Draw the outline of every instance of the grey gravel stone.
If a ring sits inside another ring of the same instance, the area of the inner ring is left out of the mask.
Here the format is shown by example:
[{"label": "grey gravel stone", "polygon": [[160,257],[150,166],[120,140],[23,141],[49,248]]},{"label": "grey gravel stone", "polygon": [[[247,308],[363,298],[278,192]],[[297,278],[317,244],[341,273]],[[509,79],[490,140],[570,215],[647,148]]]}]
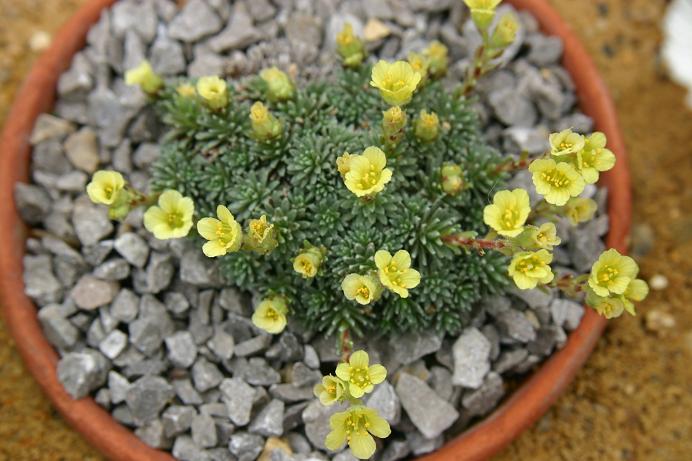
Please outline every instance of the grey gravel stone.
[{"label": "grey gravel stone", "polygon": [[540,289],[521,290],[517,288],[512,288],[510,292],[526,303],[529,307],[534,308],[549,306],[554,297],[553,292],[549,291],[547,292]]},{"label": "grey gravel stone", "polygon": [[229,443],[229,449],[231,453],[237,457],[238,461],[254,461],[260,454],[264,446],[264,438],[258,435],[245,432],[239,432],[231,436]]},{"label": "grey gravel stone", "polygon": [[345,405],[337,404],[326,407],[317,400],[312,400],[302,413],[303,420],[305,424],[305,432],[308,439],[315,448],[322,450],[326,450],[324,443],[325,438],[330,431],[329,420],[333,414],[345,409]]},{"label": "grey gravel stone", "polygon": [[221,282],[220,276],[218,272],[218,264],[210,258],[208,258],[197,248],[186,251],[181,260],[180,271],[180,277],[182,281],[200,287],[213,287],[218,286]]},{"label": "grey gravel stone", "polygon": [[302,362],[296,362],[291,368],[290,377],[290,381],[295,387],[300,387],[313,385],[322,379],[322,373],[318,370],[312,369]]},{"label": "grey gravel stone", "polygon": [[536,339],[528,343],[527,347],[527,351],[532,354],[539,356],[547,356],[552,352],[553,348],[557,346],[559,342],[564,342],[566,336],[563,330],[559,326],[553,325],[549,325],[539,329],[536,335]]},{"label": "grey gravel stone", "polygon": [[173,388],[165,379],[155,376],[145,376],[132,383],[126,394],[126,403],[132,414],[134,420],[137,425],[141,425],[152,421],[157,418],[159,413],[173,397],[175,395]]},{"label": "grey gravel stone", "polygon": [[523,343],[529,342],[535,339],[536,333],[532,324],[522,312],[515,309],[511,309],[499,313],[495,316],[497,327],[501,335]]},{"label": "grey gravel stone", "polygon": [[172,279],[175,272],[175,268],[172,261],[171,255],[167,253],[162,253],[154,251],[149,259],[149,262],[145,270],[141,270],[135,271],[134,282],[135,289],[141,293],[158,293],[168,287]]},{"label": "grey gravel stone", "polygon": [[415,426],[429,439],[435,438],[452,425],[459,415],[457,411],[446,401],[441,398],[423,381],[416,377],[402,372],[396,385],[396,391],[401,401],[402,406]]},{"label": "grey gravel stone", "polygon": [[462,399],[462,405],[471,415],[480,416],[485,415],[495,407],[504,394],[504,387],[502,379],[498,373],[490,372],[484,381],[481,387],[465,395]]},{"label": "grey gravel stone", "polygon": [[585,226],[581,226],[580,228],[570,233],[571,237],[568,243],[568,247],[573,264],[575,269],[580,272],[589,272],[591,267],[605,249],[605,245],[597,234],[596,229]]},{"label": "grey gravel stone", "polygon": [[235,343],[233,337],[227,333],[221,328],[217,327],[214,331],[213,335],[207,343],[207,345],[212,352],[221,360],[228,360],[233,356]]},{"label": "grey gravel stone", "polygon": [[196,56],[194,60],[189,64],[187,73],[190,78],[197,78],[210,75],[223,75],[226,63],[225,59],[218,55],[209,53],[207,53]]},{"label": "grey gravel stone", "polygon": [[141,268],[146,264],[149,253],[149,248],[144,239],[135,233],[129,232],[121,235],[115,240],[113,245],[116,251],[132,265]]},{"label": "grey gravel stone", "polygon": [[79,279],[71,293],[71,297],[79,308],[87,310],[93,310],[101,306],[109,304],[115,297],[119,291],[119,285],[114,282],[101,280],[89,275],[85,275]]},{"label": "grey gravel stone", "polygon": [[165,409],[161,417],[165,435],[168,437],[172,437],[187,431],[191,426],[196,413],[193,407],[177,405],[172,405]]},{"label": "grey gravel stone", "polygon": [[113,240],[103,240],[95,244],[82,247],[82,254],[85,261],[92,266],[96,266],[102,263],[110,253],[113,248]]},{"label": "grey gravel stone", "polygon": [[159,36],[151,47],[151,63],[153,70],[161,75],[171,76],[183,73],[186,69],[186,63],[183,48],[177,41],[172,40],[165,36]]},{"label": "grey gravel stone", "polygon": [[124,350],[127,345],[128,339],[126,335],[119,330],[113,330],[100,342],[99,349],[104,355],[110,359],[114,359]]},{"label": "grey gravel stone", "polygon": [[128,379],[123,376],[119,373],[112,370],[108,372],[108,387],[111,396],[111,400],[113,404],[118,404],[125,401],[127,393],[130,387],[130,383]]},{"label": "grey gravel stone", "polygon": [[267,349],[267,348],[271,342],[271,336],[263,334],[253,338],[236,344],[234,350],[236,356],[241,357],[245,357],[257,354]]},{"label": "grey gravel stone", "polygon": [[582,305],[574,301],[559,298],[552,301],[550,305],[550,310],[552,317],[554,323],[558,326],[566,328],[568,330],[573,330],[577,328],[584,313],[584,309]]},{"label": "grey gravel stone", "polygon": [[385,381],[376,386],[375,390],[365,398],[365,403],[368,407],[373,408],[378,411],[379,414],[392,425],[398,424],[401,418],[401,404],[398,396],[393,386],[387,381]]},{"label": "grey gravel stone", "polygon": [[201,404],[203,401],[200,395],[194,387],[189,379],[179,379],[173,381],[173,385],[175,392],[178,397],[184,404],[188,405],[192,405]]},{"label": "grey gravel stone", "polygon": [[17,208],[23,220],[29,224],[38,224],[43,220],[50,210],[50,198],[43,188],[33,185],[17,182],[14,187],[14,197]]},{"label": "grey gravel stone", "polygon": [[165,435],[162,422],[160,420],[156,419],[140,427],[135,430],[135,435],[148,445],[154,448],[165,449],[171,447],[171,440]]},{"label": "grey gravel stone", "polygon": [[487,338],[479,331],[475,328],[471,327],[464,330],[453,346],[454,367],[453,384],[473,388],[479,387],[490,368],[489,356],[491,345]]},{"label": "grey gravel stone", "polygon": [[179,331],[164,339],[168,353],[168,357],[172,364],[177,367],[186,368],[190,366],[194,363],[197,356],[197,348],[191,334],[187,331]]},{"label": "grey gravel stone", "polygon": [[305,387],[296,387],[288,383],[278,384],[271,386],[270,391],[271,395],[286,402],[298,402],[308,400],[314,397],[311,386]]},{"label": "grey gravel stone", "polygon": [[93,275],[99,279],[115,281],[126,279],[130,274],[130,267],[127,261],[121,258],[113,258],[106,261],[94,269]]},{"label": "grey gravel stone", "polygon": [[105,383],[106,378],[108,371],[108,362],[105,357],[95,350],[85,349],[80,352],[70,352],[64,355],[59,361],[57,367],[58,378],[65,388],[66,391],[75,399],[79,399],[84,397],[94,390]]},{"label": "grey gravel stone", "polygon": [[412,363],[426,355],[434,353],[439,350],[442,344],[442,339],[439,335],[432,331],[426,332],[413,332],[400,336],[397,340],[397,345],[393,350],[393,354],[395,359],[402,364],[407,365]]},{"label": "grey gravel stone", "polygon": [[104,388],[99,389],[94,397],[95,402],[102,407],[106,409],[110,409],[110,396],[109,389]]},{"label": "grey gravel stone", "polygon": [[504,88],[491,93],[488,98],[491,107],[493,108],[495,116],[504,124],[510,126],[530,127],[534,125],[537,115],[536,110],[529,98],[523,95],[514,88]]},{"label": "grey gravel stone", "polygon": [[281,436],[284,430],[283,423],[285,404],[281,400],[274,399],[267,404],[255,417],[252,421],[249,427],[250,432],[269,437],[270,436]]},{"label": "grey gravel stone", "polygon": [[556,63],[562,55],[563,49],[562,41],[557,37],[545,36],[538,34],[533,34],[526,39],[529,48],[529,52],[527,58],[529,61],[539,66],[544,66]]},{"label": "grey gravel stone", "polygon": [[36,145],[45,141],[53,139],[61,140],[63,139],[75,131],[75,126],[68,121],[54,116],[50,114],[40,114],[37,118],[29,140],[32,145]]},{"label": "grey gravel stone", "polygon": [[217,443],[217,436],[215,424],[213,419],[211,416],[204,414],[199,414],[193,417],[191,428],[191,432],[194,443],[198,446],[204,448],[214,447]]},{"label": "grey gravel stone", "polygon": [[41,324],[43,331],[50,343],[59,348],[63,349],[67,349],[75,345],[79,337],[79,331],[63,316],[60,305],[50,304],[40,309],[38,313],[38,319]]},{"label": "grey gravel stone", "polygon": [[250,421],[250,417],[255,390],[241,379],[237,378],[225,378],[221,383],[219,387],[222,393],[222,399],[228,409],[229,417],[233,423],[239,426],[246,426]]},{"label": "grey gravel stone", "polygon": [[137,317],[139,310],[139,299],[130,289],[122,289],[116,296],[111,305],[111,310],[110,312],[114,319],[124,322],[129,323]]},{"label": "grey gravel stone", "polygon": [[411,449],[409,445],[406,441],[398,440],[391,440],[386,447],[382,452],[380,460],[383,461],[395,461],[399,460],[404,459],[411,453]]},{"label": "grey gravel stone", "polygon": [[131,30],[135,30],[146,42],[150,42],[154,37],[156,33],[157,18],[153,3],[149,1],[141,2],[130,0],[116,3],[112,10],[112,30],[115,35],[122,38],[127,31]]},{"label": "grey gravel stone", "polygon": [[219,53],[236,49],[244,48],[262,38],[261,32],[253,26],[253,22],[243,2],[236,2],[231,16],[231,20],[227,27],[218,35],[209,40],[208,45],[214,52]]},{"label": "grey gravel stone", "polygon": [[222,26],[222,22],[212,8],[203,0],[192,0],[187,3],[183,9],[171,22],[169,28],[169,34],[171,38],[177,39],[186,42],[195,42],[220,30]]},{"label": "grey gravel stone", "polygon": [[172,453],[175,458],[181,461],[210,461],[209,456],[199,447],[195,443],[191,437],[186,435],[177,436],[173,446]]},{"label": "grey gravel stone", "polygon": [[493,370],[499,373],[504,373],[511,370],[519,364],[522,363],[528,354],[528,350],[521,348],[517,348],[502,352],[493,364]]},{"label": "grey gravel stone", "polygon": [[256,386],[268,386],[281,382],[281,375],[271,366],[267,362],[264,358],[255,357],[247,361],[241,359],[234,363],[233,370],[235,375],[241,378],[249,384]]},{"label": "grey gravel stone", "polygon": [[62,293],[62,286],[53,273],[52,268],[52,262],[50,256],[44,255],[30,256],[28,255],[23,258],[24,271],[23,276],[25,288],[25,293],[41,305],[60,301]]},{"label": "grey gravel stone", "polygon": [[75,167],[88,173],[95,172],[99,164],[99,147],[96,133],[88,127],[85,127],[80,130],[70,135],[66,140],[64,146],[67,157]]},{"label": "grey gravel stone", "polygon": [[113,225],[107,215],[108,211],[106,207],[94,205],[84,196],[83,199],[76,202],[72,213],[72,221],[77,236],[83,245],[93,245],[108,235],[113,231]]},{"label": "grey gravel stone", "polygon": [[199,358],[194,364],[192,368],[192,378],[196,389],[201,392],[204,392],[215,387],[221,383],[223,376],[216,365],[203,358]]},{"label": "grey gravel stone", "polygon": [[444,400],[451,401],[454,394],[454,387],[452,383],[452,373],[446,368],[438,366],[435,366],[430,369],[431,380],[430,378],[430,384],[434,391]]}]

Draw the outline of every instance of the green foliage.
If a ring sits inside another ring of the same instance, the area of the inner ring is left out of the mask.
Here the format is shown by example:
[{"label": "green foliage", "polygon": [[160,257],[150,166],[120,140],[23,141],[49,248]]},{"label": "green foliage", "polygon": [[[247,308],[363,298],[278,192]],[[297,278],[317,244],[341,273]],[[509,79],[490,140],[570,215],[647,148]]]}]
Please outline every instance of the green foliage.
[{"label": "green foliage", "polygon": [[[405,108],[409,121],[403,141],[392,151],[387,152],[388,165],[394,172],[392,181],[370,201],[361,201],[346,189],[336,167],[336,158],[347,151],[356,155],[372,144],[386,150],[381,138],[382,112],[388,108],[374,89],[368,87],[370,68],[355,70],[345,70],[332,84],[316,83],[297,90],[294,99],[284,102],[266,102],[260,79],[243,82],[231,89],[231,104],[224,110],[215,114],[193,98],[178,96],[174,89],[166,89],[158,104],[163,121],[172,128],[153,171],[155,190],[175,189],[195,200],[198,217],[213,216],[216,205],[225,203],[241,223],[264,214],[279,230],[279,247],[265,257],[244,251],[221,257],[222,271],[230,283],[265,294],[284,294],[290,301],[291,315],[303,322],[308,329],[330,333],[347,326],[356,335],[371,332],[393,333],[430,328],[456,333],[468,323],[472,305],[485,295],[503,290],[506,283],[504,256],[496,253],[482,255],[446,246],[440,237],[458,231],[486,232],[481,212],[502,179],[494,172],[503,157],[482,142],[477,119],[468,101],[451,97],[438,82],[428,82]],[[362,306],[345,298],[341,289],[342,280],[350,272],[364,273],[374,269],[373,254],[380,249],[409,251],[423,279],[405,300],[388,291],[374,305]],[[267,143],[252,139],[249,116],[251,103],[261,99],[283,125],[283,136]],[[292,260],[307,243],[328,249],[317,278],[304,279],[292,269]],[[461,165],[467,187],[457,196],[446,195],[440,188],[440,169],[446,161]],[[441,125],[440,136],[432,142],[422,142],[414,136],[413,122],[422,109],[438,114]]]}]

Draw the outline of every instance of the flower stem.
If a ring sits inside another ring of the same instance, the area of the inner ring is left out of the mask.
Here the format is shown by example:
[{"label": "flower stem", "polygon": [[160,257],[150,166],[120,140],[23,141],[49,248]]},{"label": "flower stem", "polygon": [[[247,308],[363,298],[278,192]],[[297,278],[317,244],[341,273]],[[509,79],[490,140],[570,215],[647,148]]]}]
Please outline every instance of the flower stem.
[{"label": "flower stem", "polygon": [[350,335],[350,330],[346,327],[342,327],[339,339],[339,346],[341,358],[341,362],[348,362],[349,359],[352,352],[352,348],[353,344]]},{"label": "flower stem", "polygon": [[442,237],[442,241],[447,244],[460,247],[476,249],[480,251],[487,250],[500,250],[509,246],[506,242],[499,240],[476,239],[474,238],[466,237],[456,234],[451,234]]}]

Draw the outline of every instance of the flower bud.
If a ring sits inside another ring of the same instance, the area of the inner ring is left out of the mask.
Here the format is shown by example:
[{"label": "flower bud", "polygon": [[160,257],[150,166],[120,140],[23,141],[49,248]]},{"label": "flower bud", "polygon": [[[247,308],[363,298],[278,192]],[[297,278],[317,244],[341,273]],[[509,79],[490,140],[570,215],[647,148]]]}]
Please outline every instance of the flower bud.
[{"label": "flower bud", "polygon": [[352,24],[346,22],[342,29],[337,35],[336,39],[337,47],[337,51],[341,57],[345,66],[348,67],[357,67],[361,64],[365,57],[365,51],[363,43],[353,32]]},{"label": "flower bud", "polygon": [[382,126],[385,143],[396,145],[402,139],[407,121],[407,116],[400,106],[394,106],[383,113],[383,119]]},{"label": "flower bud", "polygon": [[482,31],[488,28],[494,17],[496,7],[502,0],[464,0],[464,1],[471,11],[471,18],[478,29]]},{"label": "flower bud", "polygon": [[517,18],[513,13],[507,13],[502,16],[494,30],[492,35],[490,41],[492,47],[501,49],[505,48],[513,43],[515,39],[519,25]]},{"label": "flower bud", "polygon": [[433,112],[426,112],[425,110],[421,110],[419,116],[416,120],[415,129],[415,133],[416,137],[424,141],[429,142],[435,140],[439,133],[439,117]]},{"label": "flower bud", "polygon": [[282,123],[271,114],[263,103],[258,101],[253,104],[251,108],[250,115],[251,125],[254,137],[258,140],[263,141],[275,138],[281,135],[282,131]]},{"label": "flower bud", "polygon": [[456,195],[463,189],[464,185],[463,172],[460,166],[455,164],[446,164],[441,169],[441,178],[442,188],[444,192],[450,195]]},{"label": "flower bud", "polygon": [[137,85],[146,93],[151,95],[156,94],[163,85],[163,81],[160,76],[155,73],[148,61],[144,60],[138,66],[127,71],[125,75],[125,82],[129,85]]},{"label": "flower bud", "polygon": [[448,48],[439,41],[433,41],[423,53],[428,61],[428,73],[431,77],[436,78],[442,77],[447,73],[448,65]]},{"label": "flower bud", "polygon": [[295,259],[294,257],[293,266],[294,270],[305,278],[312,278],[316,276],[324,257],[323,250],[316,247],[310,247],[302,251]]},{"label": "flower bud", "polygon": [[427,81],[429,64],[427,57],[420,53],[411,52],[408,56],[408,61],[411,66],[421,77],[418,87],[422,87],[425,83]]},{"label": "flower bud", "polygon": [[267,84],[267,96],[270,101],[281,101],[291,99],[294,94],[294,86],[287,74],[275,67],[271,67],[260,72],[260,78]]}]

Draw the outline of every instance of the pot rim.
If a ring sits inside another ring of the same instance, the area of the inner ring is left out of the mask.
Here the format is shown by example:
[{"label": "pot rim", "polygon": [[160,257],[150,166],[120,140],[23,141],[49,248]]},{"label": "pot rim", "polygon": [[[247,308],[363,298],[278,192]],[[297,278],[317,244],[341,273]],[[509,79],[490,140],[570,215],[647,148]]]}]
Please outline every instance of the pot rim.
[{"label": "pot rim", "polygon": [[[0,299],[7,325],[27,368],[68,423],[85,437],[89,443],[110,459],[121,461],[174,461],[170,454],[150,447],[138,439],[133,432],[121,425],[91,398],[75,400],[68,395],[57,378],[58,355],[43,334],[33,302],[24,294],[23,267],[24,245],[28,232],[17,212],[14,201],[14,183],[28,180],[31,147],[28,141],[37,116],[53,107],[58,77],[69,66],[72,56],[84,46],[88,30],[99,18],[102,11],[116,0],[89,0],[57,33],[50,48],[37,60],[16,96],[0,138],[0,236]],[[434,452],[419,459],[427,461],[478,461],[487,459],[501,450],[545,413],[570,383],[591,352],[607,322],[588,307],[579,327],[571,333],[565,346],[556,352],[525,380],[520,387],[491,414]],[[627,156],[614,105],[607,89],[590,57],[571,29],[545,0],[508,0],[516,9],[529,11],[537,20],[543,33],[560,37],[564,45],[563,64],[574,81],[581,109],[595,121],[595,128],[607,134],[610,148],[619,158],[615,168],[603,175],[600,184],[608,188],[608,211],[610,226],[606,244],[624,254],[631,221],[631,194]]]}]

